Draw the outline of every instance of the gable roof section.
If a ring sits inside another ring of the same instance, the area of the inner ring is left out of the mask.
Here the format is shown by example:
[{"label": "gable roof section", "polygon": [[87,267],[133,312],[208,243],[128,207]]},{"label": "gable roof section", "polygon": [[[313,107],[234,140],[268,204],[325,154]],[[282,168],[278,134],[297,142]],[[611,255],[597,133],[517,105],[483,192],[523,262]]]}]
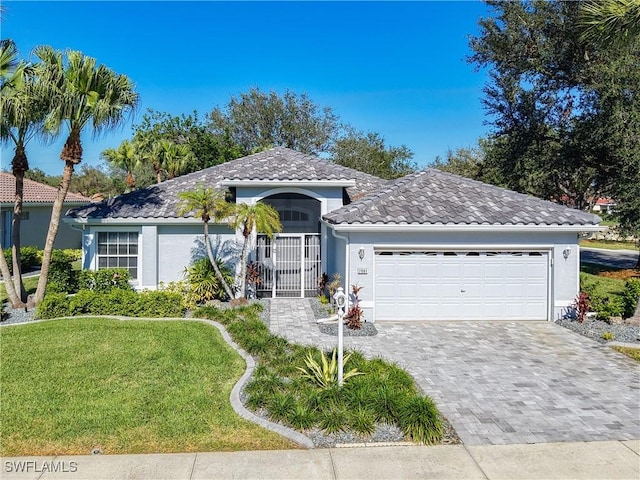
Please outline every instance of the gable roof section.
[{"label": "gable roof section", "polygon": [[401,178],[384,186],[377,191],[360,200],[325,215],[324,219],[330,223],[340,225],[444,225],[529,226],[574,225],[595,226],[601,221],[597,216],[540,199],[437,170],[430,168]]},{"label": "gable roof section", "polygon": [[[23,203],[28,204],[53,204],[57,195],[57,189],[53,187],[37,182],[28,179],[24,179],[23,188]],[[8,203],[13,204],[15,200],[15,178],[12,174],[5,172],[0,172],[0,203]],[[92,200],[77,193],[68,192],[66,196],[65,203],[83,204],[88,203]]]},{"label": "gable roof section", "polygon": [[95,219],[110,218],[178,218],[177,210],[179,202],[178,193],[191,189],[200,184],[222,188],[235,182],[310,183],[334,182],[338,184],[351,185],[346,189],[351,201],[360,198],[387,182],[383,179],[341,166],[315,156],[303,154],[286,148],[274,148],[196,172],[178,177],[146,188],[127,193],[105,201],[70,210],[67,215],[73,218]]}]

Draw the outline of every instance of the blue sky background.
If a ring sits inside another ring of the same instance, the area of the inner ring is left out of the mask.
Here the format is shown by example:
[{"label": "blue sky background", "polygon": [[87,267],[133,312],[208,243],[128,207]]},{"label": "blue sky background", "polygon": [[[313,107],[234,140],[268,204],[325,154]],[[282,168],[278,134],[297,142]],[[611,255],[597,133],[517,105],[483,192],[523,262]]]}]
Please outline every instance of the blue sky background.
[{"label": "blue sky background", "polygon": [[[487,131],[481,99],[485,75],[464,60],[470,53],[467,36],[477,34],[477,19],[488,14],[488,8],[481,2],[282,2],[74,2],[30,2],[4,1],[1,36],[14,39],[25,58],[36,44],[49,44],[55,48],[79,50],[118,72],[128,75],[136,84],[141,100],[137,114],[117,132],[95,139],[85,133],[83,163],[100,166],[100,152],[131,136],[131,125],[139,121],[147,107],[177,115],[197,110],[203,116],[215,106],[226,104],[231,97],[256,86],[263,90],[306,92],[317,105],[331,107],[341,120],[360,130],[378,132],[393,146],[404,144],[414,152],[414,160],[423,167],[450,149],[474,145]],[[30,165],[57,175],[63,170],[59,155],[64,138],[46,147],[33,140],[28,149]],[[13,151],[2,147],[1,168],[9,168]]]}]

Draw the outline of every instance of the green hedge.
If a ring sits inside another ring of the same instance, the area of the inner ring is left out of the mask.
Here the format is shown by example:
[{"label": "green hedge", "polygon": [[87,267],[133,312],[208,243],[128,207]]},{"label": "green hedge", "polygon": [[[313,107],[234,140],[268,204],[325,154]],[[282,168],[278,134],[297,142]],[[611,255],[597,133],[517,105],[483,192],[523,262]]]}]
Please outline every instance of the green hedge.
[{"label": "green hedge", "polygon": [[148,291],[138,292],[128,289],[114,289],[109,292],[104,292],[88,290],[80,290],[76,295],[68,296],[64,294],[56,293],[47,294],[36,310],[36,317],[44,319],[67,316],[88,315],[118,315],[136,317],[180,317],[184,315],[185,309],[181,296],[175,293],[160,291]]},{"label": "green hedge", "polygon": [[[22,270],[24,271],[29,270],[41,265],[42,251],[35,246],[25,246],[20,249],[21,262]],[[11,248],[3,249],[3,253],[11,271],[12,271],[12,253]]]},{"label": "green hedge", "polygon": [[130,274],[128,270],[124,268],[108,268],[95,271],[91,270],[84,270],[80,272],[78,286],[79,290],[89,290],[106,293],[116,289],[133,290],[129,283],[130,278]]},{"label": "green hedge", "polygon": [[78,272],[73,269],[72,263],[76,260],[73,255],[64,250],[53,250],[52,253],[47,282],[47,293],[72,293],[78,290]]},{"label": "green hedge", "polygon": [[633,316],[637,307],[640,296],[640,279],[629,279],[625,284],[625,288],[623,293],[624,313],[625,319]]}]

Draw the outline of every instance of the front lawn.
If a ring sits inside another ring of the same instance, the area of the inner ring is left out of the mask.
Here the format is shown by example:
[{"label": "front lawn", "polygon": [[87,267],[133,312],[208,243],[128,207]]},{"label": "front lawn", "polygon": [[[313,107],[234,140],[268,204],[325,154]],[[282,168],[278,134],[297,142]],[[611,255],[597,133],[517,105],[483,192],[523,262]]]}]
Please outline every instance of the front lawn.
[{"label": "front lawn", "polygon": [[635,250],[638,248],[635,242],[618,241],[606,240],[601,240],[581,239],[579,243],[581,247],[596,248],[602,249],[619,250]]},{"label": "front lawn", "polygon": [[640,348],[635,348],[625,347],[615,346],[614,349],[624,354],[637,361],[638,362],[640,362]]},{"label": "front lawn", "polygon": [[[39,278],[39,274],[38,276],[28,277],[23,279],[23,281],[27,294],[31,294],[35,293],[37,285]],[[4,282],[0,282],[0,305],[7,300],[6,290],[4,284]]]},{"label": "front lawn", "polygon": [[216,329],[208,325],[194,322],[90,319],[52,321],[0,329],[1,366],[0,373],[0,441],[1,456],[77,454],[89,454],[95,447],[108,454],[124,453],[181,452],[295,448],[289,441],[236,415],[229,402],[230,391],[245,369],[240,356],[226,344]]}]

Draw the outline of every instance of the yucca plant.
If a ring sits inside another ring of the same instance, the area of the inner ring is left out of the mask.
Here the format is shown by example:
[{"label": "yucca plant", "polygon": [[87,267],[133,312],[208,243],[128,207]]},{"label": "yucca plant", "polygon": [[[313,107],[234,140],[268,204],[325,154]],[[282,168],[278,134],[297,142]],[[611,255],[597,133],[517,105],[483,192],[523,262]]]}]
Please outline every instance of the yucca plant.
[{"label": "yucca plant", "polygon": [[[337,349],[333,349],[331,360],[327,361],[327,355],[321,352],[321,363],[317,362],[312,353],[308,353],[305,359],[306,368],[300,367],[296,368],[301,371],[304,377],[310,380],[322,389],[326,389],[336,383],[338,379],[338,372]],[[355,376],[364,374],[355,368],[343,374],[343,381]],[[343,365],[346,365],[351,357],[351,353],[344,356]]]}]

